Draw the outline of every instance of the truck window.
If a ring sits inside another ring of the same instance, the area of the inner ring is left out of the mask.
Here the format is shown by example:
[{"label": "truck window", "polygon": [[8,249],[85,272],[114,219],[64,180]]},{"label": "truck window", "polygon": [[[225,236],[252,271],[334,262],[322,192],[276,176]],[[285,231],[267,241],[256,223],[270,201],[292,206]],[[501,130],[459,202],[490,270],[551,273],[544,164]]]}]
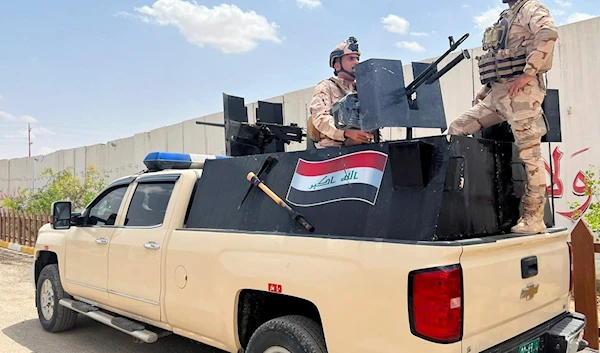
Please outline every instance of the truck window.
[{"label": "truck window", "polygon": [[174,186],[174,182],[158,182],[156,183],[143,183],[138,185],[135,191],[127,213],[124,226],[156,226],[162,224],[164,219],[165,214]]},{"label": "truck window", "polygon": [[114,189],[113,189],[97,200],[91,208],[85,224],[86,226],[100,225],[113,226],[116,220],[118,211],[123,200],[126,191],[129,185],[123,185]]}]

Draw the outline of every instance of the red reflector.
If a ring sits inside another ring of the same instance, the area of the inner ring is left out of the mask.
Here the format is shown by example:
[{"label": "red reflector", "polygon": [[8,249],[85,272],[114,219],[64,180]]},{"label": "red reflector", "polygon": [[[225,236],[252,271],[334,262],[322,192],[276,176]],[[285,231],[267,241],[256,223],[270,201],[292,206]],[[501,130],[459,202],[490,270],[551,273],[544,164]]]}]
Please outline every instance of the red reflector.
[{"label": "red reflector", "polygon": [[439,268],[412,272],[409,278],[409,308],[412,333],[418,336],[436,342],[446,343],[459,341],[462,337],[463,323],[463,304],[462,281],[462,272],[459,266]]}]

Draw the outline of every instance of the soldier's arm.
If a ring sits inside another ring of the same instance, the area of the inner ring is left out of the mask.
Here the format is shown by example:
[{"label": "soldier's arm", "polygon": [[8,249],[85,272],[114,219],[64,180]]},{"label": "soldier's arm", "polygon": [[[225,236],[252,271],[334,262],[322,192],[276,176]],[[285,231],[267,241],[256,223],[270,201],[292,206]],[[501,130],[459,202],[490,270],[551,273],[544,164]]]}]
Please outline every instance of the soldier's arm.
[{"label": "soldier's arm", "polygon": [[538,73],[539,69],[545,65],[547,60],[552,60],[551,53],[558,37],[558,30],[548,8],[544,4],[537,3],[529,6],[525,5],[520,14],[519,19],[524,27],[529,29],[535,36],[531,51],[526,60],[527,61],[524,73],[534,76]]},{"label": "soldier's arm", "polygon": [[325,80],[316,86],[310,106],[310,113],[313,118],[313,123],[316,129],[333,140],[344,141],[344,131],[335,128],[334,119],[331,113],[332,108],[331,93],[330,87]]}]

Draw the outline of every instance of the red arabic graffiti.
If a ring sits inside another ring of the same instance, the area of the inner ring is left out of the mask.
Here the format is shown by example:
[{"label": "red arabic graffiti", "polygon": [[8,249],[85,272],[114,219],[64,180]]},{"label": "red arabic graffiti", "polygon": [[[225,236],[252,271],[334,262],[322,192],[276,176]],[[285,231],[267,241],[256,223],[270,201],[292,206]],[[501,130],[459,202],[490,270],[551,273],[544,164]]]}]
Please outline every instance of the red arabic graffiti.
[{"label": "red arabic graffiti", "polygon": [[[561,160],[564,154],[556,147],[552,153],[552,157],[554,173],[552,175],[552,181],[553,185],[548,186],[547,190],[549,195],[553,194],[554,198],[561,198],[564,194],[564,185],[561,179]],[[575,177],[572,184],[573,194],[577,196],[585,196],[587,189],[588,177],[584,172],[580,170]],[[577,220],[586,212],[590,205],[592,200],[592,195],[590,194],[582,205],[574,210],[567,212],[555,212],[558,214],[572,220]],[[590,148],[586,148],[572,154],[571,158],[588,151]],[[548,163],[544,161],[547,174],[551,173],[550,167]]]}]

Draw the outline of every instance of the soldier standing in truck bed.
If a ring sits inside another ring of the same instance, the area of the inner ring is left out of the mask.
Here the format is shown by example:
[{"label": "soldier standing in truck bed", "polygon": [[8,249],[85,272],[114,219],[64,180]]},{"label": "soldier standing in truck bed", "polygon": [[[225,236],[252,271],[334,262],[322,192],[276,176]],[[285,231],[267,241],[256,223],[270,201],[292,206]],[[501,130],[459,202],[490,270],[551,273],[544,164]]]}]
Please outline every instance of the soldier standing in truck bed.
[{"label": "soldier standing in truck bed", "polygon": [[527,189],[523,200],[524,214],[510,231],[517,233],[544,233],[546,229],[543,219],[546,187],[545,168],[541,154],[540,142],[547,130],[541,106],[545,96],[546,90],[542,75],[552,67],[554,46],[558,38],[558,32],[548,8],[538,0],[502,0],[509,5],[509,9],[504,11],[495,25],[486,30],[483,41],[483,48],[488,53],[478,58],[480,77],[483,87],[476,96],[476,105],[456,118],[450,125],[448,132],[455,135],[470,135],[484,128],[506,121],[510,124],[519,152],[519,157],[525,165],[527,177]]},{"label": "soldier standing in truck bed", "polygon": [[347,94],[356,92],[355,73],[354,66],[360,61],[360,54],[358,43],[353,36],[335,47],[330,54],[329,61],[329,66],[334,69],[334,76],[319,82],[315,88],[310,105],[310,114],[307,124],[307,132],[311,140],[315,142],[315,147],[320,148],[347,145],[354,145],[362,143],[370,143],[373,139],[373,133],[356,130],[341,130],[336,128],[332,114],[332,106]]}]

